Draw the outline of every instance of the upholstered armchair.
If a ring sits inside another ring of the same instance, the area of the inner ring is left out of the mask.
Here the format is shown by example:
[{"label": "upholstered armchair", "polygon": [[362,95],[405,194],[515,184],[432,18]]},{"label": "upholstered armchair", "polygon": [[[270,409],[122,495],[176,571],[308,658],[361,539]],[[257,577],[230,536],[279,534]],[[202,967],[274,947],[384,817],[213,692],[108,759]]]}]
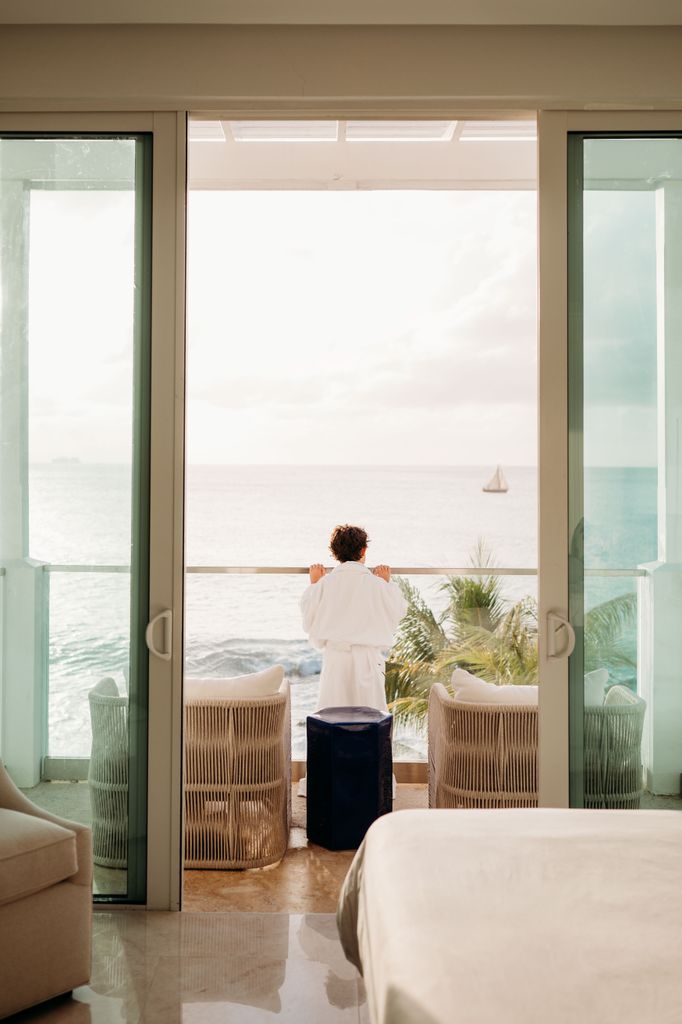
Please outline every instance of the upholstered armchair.
[{"label": "upholstered armchair", "polygon": [[92,860],[91,832],[87,827],[52,815],[34,805],[15,786],[0,762],[0,1017],[4,1017],[88,983],[90,973],[91,949]]}]

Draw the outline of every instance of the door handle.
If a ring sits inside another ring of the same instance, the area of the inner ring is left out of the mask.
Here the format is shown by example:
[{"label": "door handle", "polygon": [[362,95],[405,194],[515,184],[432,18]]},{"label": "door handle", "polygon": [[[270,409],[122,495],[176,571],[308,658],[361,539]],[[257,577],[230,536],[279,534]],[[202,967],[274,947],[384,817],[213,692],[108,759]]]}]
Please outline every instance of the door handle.
[{"label": "door handle", "polygon": [[[153,617],[146,627],[145,638],[146,644],[150,652],[162,660],[167,661],[171,660],[172,654],[172,610],[165,610]],[[161,649],[156,647],[154,641],[154,635],[155,629],[158,623],[162,623],[162,645]]]},{"label": "door handle", "polygon": [[[571,624],[567,619],[555,612],[549,612],[547,615],[547,657],[550,659],[556,659],[569,657],[572,653],[575,647],[576,639],[574,630]],[[558,642],[559,634],[564,630],[566,639],[564,646],[560,648]]]}]

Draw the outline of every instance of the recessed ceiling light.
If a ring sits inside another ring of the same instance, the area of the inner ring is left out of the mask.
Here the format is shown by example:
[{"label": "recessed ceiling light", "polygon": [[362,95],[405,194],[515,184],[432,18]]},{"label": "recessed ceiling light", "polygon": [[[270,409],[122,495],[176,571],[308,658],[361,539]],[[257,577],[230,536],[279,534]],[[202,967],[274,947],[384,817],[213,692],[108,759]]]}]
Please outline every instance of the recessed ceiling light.
[{"label": "recessed ceiling light", "polygon": [[338,137],[338,121],[266,121],[230,121],[229,126],[235,142],[251,142],[282,143],[305,142],[311,143],[318,142],[336,142]]},{"label": "recessed ceiling light", "polygon": [[446,142],[451,141],[456,125],[456,121],[348,121],[346,125],[346,141],[351,142]]},{"label": "recessed ceiling light", "polygon": [[225,142],[226,140],[223,125],[221,121],[208,121],[190,120],[189,125],[189,140],[192,142]]},{"label": "recessed ceiling light", "polygon": [[537,129],[534,121],[465,121],[458,141],[465,142],[535,142],[537,138]]}]

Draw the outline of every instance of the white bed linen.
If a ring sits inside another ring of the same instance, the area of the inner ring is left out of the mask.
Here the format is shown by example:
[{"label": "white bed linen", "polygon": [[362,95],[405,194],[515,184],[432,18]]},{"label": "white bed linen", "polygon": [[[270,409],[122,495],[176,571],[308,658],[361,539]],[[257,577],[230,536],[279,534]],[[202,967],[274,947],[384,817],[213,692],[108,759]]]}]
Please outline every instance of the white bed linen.
[{"label": "white bed linen", "polygon": [[519,810],[407,810],[382,817],[372,826],[354,860],[341,893],[338,915],[339,930],[346,955],[364,975],[372,1024],[670,1024],[682,1022],[682,813],[671,811]]}]

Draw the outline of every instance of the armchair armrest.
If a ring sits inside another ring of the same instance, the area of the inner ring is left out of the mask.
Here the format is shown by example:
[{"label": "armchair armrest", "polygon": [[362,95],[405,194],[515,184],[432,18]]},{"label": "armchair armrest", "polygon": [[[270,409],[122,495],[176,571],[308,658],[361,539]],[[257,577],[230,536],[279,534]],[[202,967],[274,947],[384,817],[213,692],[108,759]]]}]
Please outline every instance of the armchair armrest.
[{"label": "armchair armrest", "polygon": [[78,863],[78,872],[69,879],[70,883],[88,886],[92,886],[92,841],[90,828],[80,823],[69,820],[50,813],[31,802],[16,786],[0,761],[0,806],[46,820],[70,830],[76,834],[76,839]]}]

